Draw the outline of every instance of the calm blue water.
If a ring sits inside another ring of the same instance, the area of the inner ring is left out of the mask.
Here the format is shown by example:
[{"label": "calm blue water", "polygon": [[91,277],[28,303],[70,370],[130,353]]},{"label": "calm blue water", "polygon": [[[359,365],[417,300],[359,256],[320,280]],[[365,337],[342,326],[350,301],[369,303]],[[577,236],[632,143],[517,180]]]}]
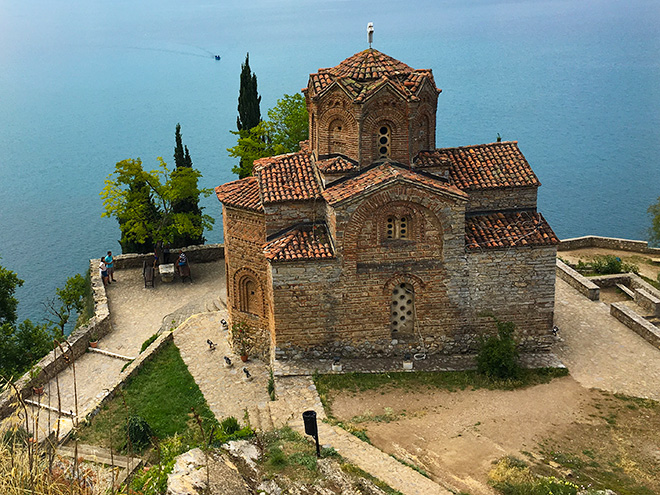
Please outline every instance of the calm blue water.
[{"label": "calm blue water", "polygon": [[[660,5],[657,0],[531,1],[460,0],[374,1],[190,1],[0,0],[0,264],[17,272],[27,282],[19,292],[21,317],[42,318],[41,304],[71,275],[85,270],[88,258],[100,256],[109,249],[119,252],[116,220],[101,218],[102,204],[98,194],[117,160],[140,156],[146,165],[155,164],[157,155],[172,163],[175,124],[181,122],[183,138],[208,188],[233,179],[226,148],[233,145],[240,64],[248,51],[259,83],[263,115],[283,93],[293,93],[306,85],[308,73],[331,66],[366,47],[366,22],[376,23],[374,47],[417,68],[432,68],[442,94],[439,100],[437,146],[467,145],[494,141],[498,131],[505,140],[517,140],[543,184],[539,196],[540,208],[561,238],[586,234],[644,238],[649,221],[645,208],[660,195]],[[219,219],[220,207],[215,198],[207,198],[206,210]],[[221,241],[221,221],[207,237],[210,242]]]}]

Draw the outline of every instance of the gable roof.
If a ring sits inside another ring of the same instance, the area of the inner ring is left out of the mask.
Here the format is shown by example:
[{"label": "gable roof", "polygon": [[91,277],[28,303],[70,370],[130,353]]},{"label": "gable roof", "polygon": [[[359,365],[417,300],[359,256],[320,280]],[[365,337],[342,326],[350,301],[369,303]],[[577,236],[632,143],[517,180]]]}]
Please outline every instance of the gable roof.
[{"label": "gable roof", "polygon": [[264,212],[261,202],[258,183],[256,178],[251,176],[243,179],[223,184],[215,188],[215,192],[220,202],[227,206],[259,212]]},{"label": "gable roof", "polygon": [[463,190],[472,190],[511,187],[537,187],[541,185],[524,156],[518,147],[517,141],[477,145],[462,147],[438,149],[432,152],[422,152],[423,160],[429,160],[434,157],[447,157],[452,162],[449,170],[451,182]]},{"label": "gable roof", "polygon": [[265,245],[263,249],[266,259],[272,262],[326,259],[334,258],[334,254],[327,228],[324,224],[316,224],[310,225],[300,226],[283,234]]},{"label": "gable roof", "polygon": [[456,187],[434,178],[419,174],[401,166],[397,166],[390,162],[386,162],[369,169],[354,177],[340,181],[330,186],[322,193],[327,202],[332,205],[342,202],[358,195],[378,189],[394,181],[401,180],[412,183],[441,192],[448,193],[456,197],[467,198],[467,195]]},{"label": "gable roof", "polygon": [[325,174],[342,173],[350,172],[358,169],[358,166],[356,162],[345,157],[341,156],[337,156],[316,161],[316,165],[321,172]]},{"label": "gable roof", "polygon": [[385,85],[391,86],[405,98],[409,100],[417,100],[417,93],[425,81],[431,82],[431,87],[440,92],[435,85],[431,69],[415,70],[404,63],[374,49],[371,48],[355,54],[334,67],[319,69],[317,73],[310,74],[308,85],[303,91],[311,90],[315,96],[325,92],[335,85],[340,85],[355,102],[363,102]]},{"label": "gable roof", "polygon": [[465,244],[467,250],[491,249],[527,246],[552,245],[559,244],[559,240],[556,236],[547,222],[540,213],[529,211],[521,211],[517,212],[505,212],[480,215],[466,218],[465,227]]},{"label": "gable roof", "polygon": [[319,197],[321,193],[321,187],[314,168],[312,158],[309,153],[299,152],[259,159],[254,162],[253,173],[258,182],[262,197],[263,204],[291,201],[301,201],[313,199]]}]

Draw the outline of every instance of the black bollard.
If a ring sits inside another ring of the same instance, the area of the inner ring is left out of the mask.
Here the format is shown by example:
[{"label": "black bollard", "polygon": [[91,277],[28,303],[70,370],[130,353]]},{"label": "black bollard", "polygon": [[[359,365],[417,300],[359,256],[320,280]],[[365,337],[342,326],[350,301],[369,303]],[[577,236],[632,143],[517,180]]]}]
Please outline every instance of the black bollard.
[{"label": "black bollard", "polygon": [[305,433],[315,438],[316,444],[316,452],[317,458],[320,458],[320,448],[318,434],[317,420],[316,416],[316,412],[312,410],[309,410],[302,413],[303,421],[304,421]]}]

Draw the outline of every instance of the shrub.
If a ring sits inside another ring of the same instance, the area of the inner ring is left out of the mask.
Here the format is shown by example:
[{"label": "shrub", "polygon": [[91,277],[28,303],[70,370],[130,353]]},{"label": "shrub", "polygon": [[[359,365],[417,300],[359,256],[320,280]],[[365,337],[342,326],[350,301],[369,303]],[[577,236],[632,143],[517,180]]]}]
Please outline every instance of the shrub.
[{"label": "shrub", "polygon": [[158,337],[158,333],[157,333],[155,334],[154,334],[143,342],[142,347],[141,345],[140,353],[144,352]]},{"label": "shrub", "polygon": [[135,449],[140,450],[151,442],[151,436],[154,436],[153,430],[147,421],[141,417],[136,415],[131,415],[128,419],[126,427],[126,432],[131,443]]},{"label": "shrub", "polygon": [[225,418],[221,423],[221,429],[225,434],[230,435],[240,430],[241,428],[239,423],[237,419],[232,416]]},{"label": "shrub", "polygon": [[492,378],[507,379],[519,377],[521,370],[518,360],[519,354],[513,334],[515,326],[512,322],[502,322],[495,318],[498,333],[485,339],[482,338],[479,352],[477,358],[477,366],[478,372]]},{"label": "shrub", "polygon": [[592,268],[595,273],[600,274],[608,274],[627,273],[631,272],[637,274],[639,273],[639,267],[633,263],[623,262],[620,258],[613,255],[604,255],[595,257],[592,262]]}]

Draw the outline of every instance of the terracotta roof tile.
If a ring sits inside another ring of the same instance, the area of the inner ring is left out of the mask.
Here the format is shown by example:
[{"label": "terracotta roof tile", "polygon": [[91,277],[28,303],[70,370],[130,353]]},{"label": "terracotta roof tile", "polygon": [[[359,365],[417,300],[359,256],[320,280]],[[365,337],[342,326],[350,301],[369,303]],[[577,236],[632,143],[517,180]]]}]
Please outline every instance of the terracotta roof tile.
[{"label": "terracotta roof tile", "polygon": [[440,191],[448,192],[466,198],[467,195],[454,186],[445,183],[440,181],[388,163],[384,163],[362,173],[359,175],[331,186],[323,192],[323,196],[330,205],[335,204],[359,194],[375,189],[382,185],[399,179],[424,185]]},{"label": "terracotta roof tile", "polygon": [[450,177],[453,183],[462,190],[510,187],[540,186],[541,185],[526,159],[520,151],[516,142],[501,142],[487,144],[453,148],[446,148],[435,150],[435,153],[445,154],[452,160],[453,164],[450,168]]},{"label": "terracotta roof tile", "polygon": [[344,173],[353,171],[357,169],[357,163],[351,160],[340,156],[329,158],[328,159],[320,160],[316,162],[317,168],[322,172],[326,174],[339,173]]},{"label": "terracotta roof tile", "polygon": [[558,244],[558,239],[547,222],[540,213],[525,211],[527,212],[496,213],[466,218],[465,229],[465,236],[466,248],[470,250],[504,248],[526,246],[551,245]]},{"label": "terracotta roof tile", "polygon": [[216,197],[226,206],[234,207],[244,209],[260,212],[264,211],[261,203],[259,191],[259,186],[255,177],[249,177],[224,184],[215,188]]},{"label": "terracotta roof tile", "polygon": [[423,168],[441,166],[449,167],[454,163],[450,155],[440,148],[432,151],[421,151],[414,159],[414,168]]},{"label": "terracotta roof tile", "polygon": [[313,167],[312,159],[310,154],[300,152],[259,159],[254,162],[253,173],[257,178],[261,191],[263,204],[290,201],[297,201],[313,199],[320,196],[321,189]]},{"label": "terracotta roof tile", "polygon": [[291,261],[334,258],[334,254],[325,225],[309,225],[300,227],[286,233],[265,245],[264,250],[265,257],[272,262]]},{"label": "terracotta roof tile", "polygon": [[346,59],[335,67],[319,69],[317,73],[311,74],[307,89],[312,88],[317,95],[327,89],[336,82],[345,88],[354,101],[362,102],[378,91],[383,85],[388,84],[393,87],[409,100],[417,100],[416,93],[426,79],[435,87],[431,70],[416,70],[397,60],[374,49],[367,49]]}]

